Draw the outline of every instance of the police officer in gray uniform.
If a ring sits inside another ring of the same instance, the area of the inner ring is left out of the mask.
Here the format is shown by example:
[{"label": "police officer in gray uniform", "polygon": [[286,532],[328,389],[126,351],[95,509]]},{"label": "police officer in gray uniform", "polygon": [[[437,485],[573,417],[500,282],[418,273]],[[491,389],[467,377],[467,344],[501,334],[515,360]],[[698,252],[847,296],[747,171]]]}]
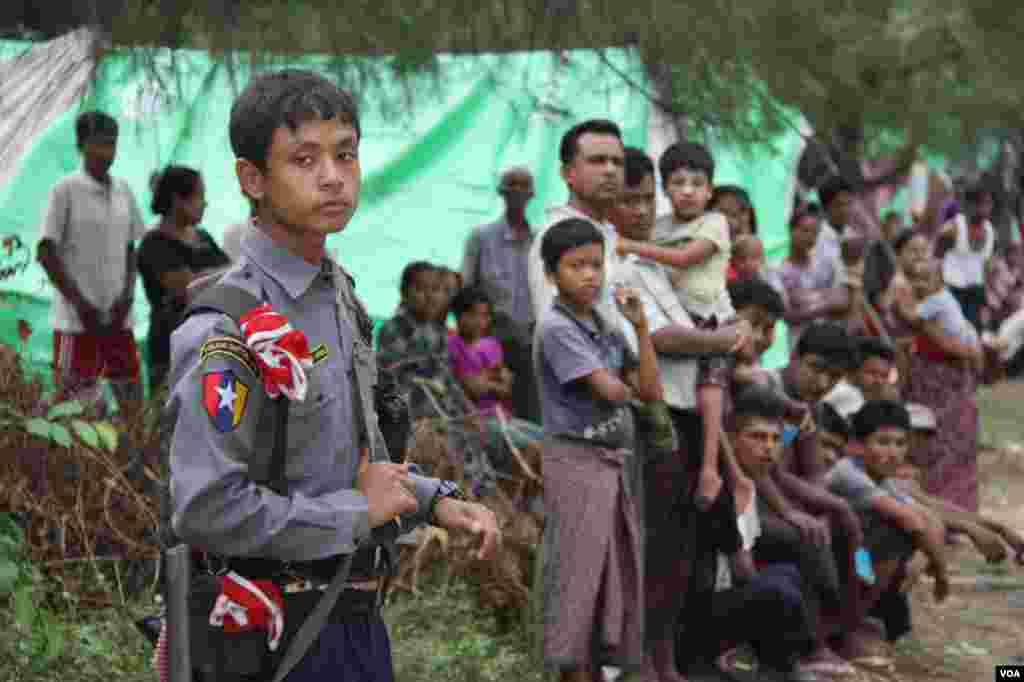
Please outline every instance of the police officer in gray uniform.
[{"label": "police officer in gray uniform", "polygon": [[[451,484],[416,474],[408,464],[390,463],[373,415],[363,415],[376,362],[356,319],[360,310],[347,275],[324,252],[325,237],[344,228],[357,206],[360,181],[358,112],[351,96],[313,72],[288,70],[257,75],[237,98],[231,111],[230,134],[241,190],[257,205],[252,227],[243,239],[241,259],[220,280],[266,303],[307,337],[313,365],[306,368],[305,399],[290,401],[287,423],[286,493],[277,492],[265,484],[277,404],[265,389],[266,369],[232,317],[215,312],[194,313],[173,333],[169,408],[177,414],[171,447],[172,528],[177,537],[215,558],[217,565],[249,581],[272,580],[283,593],[285,628],[296,626],[289,618],[295,598],[324,591],[345,555],[354,557],[346,586],[320,635],[286,677],[287,681],[389,682],[393,679],[390,646],[377,599],[395,545],[380,532],[393,526],[406,530],[424,522],[479,535],[481,560],[494,557],[501,540],[494,515],[483,506],[464,501]],[[240,662],[240,669],[217,674],[219,679],[271,680],[275,671]]]}]

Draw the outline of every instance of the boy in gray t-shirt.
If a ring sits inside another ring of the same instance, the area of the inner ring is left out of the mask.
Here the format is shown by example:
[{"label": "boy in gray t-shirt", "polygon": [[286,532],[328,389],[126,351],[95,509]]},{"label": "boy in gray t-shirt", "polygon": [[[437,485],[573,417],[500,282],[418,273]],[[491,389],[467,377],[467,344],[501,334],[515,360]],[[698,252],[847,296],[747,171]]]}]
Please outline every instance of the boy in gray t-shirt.
[{"label": "boy in gray t-shirt", "polygon": [[943,531],[909,498],[887,483],[886,479],[893,475],[906,457],[910,427],[909,413],[902,404],[894,401],[870,401],[852,418],[853,434],[858,446],[858,454],[845,457],[835,464],[826,476],[826,484],[831,492],[846,499],[862,518],[865,546],[871,554],[876,581],[873,589],[876,595],[882,595],[894,582],[916,550],[922,551],[930,561],[929,571],[935,579],[934,595],[937,601],[945,600],[949,589],[943,548],[944,542]]},{"label": "boy in gray t-shirt", "polygon": [[552,307],[541,318],[535,342],[535,362],[540,382],[545,436],[543,448],[544,501],[547,514],[544,537],[545,661],[559,670],[562,682],[589,681],[602,665],[639,666],[643,656],[643,547],[636,485],[639,478],[633,443],[632,415],[627,404],[634,396],[648,403],[662,398],[655,354],[642,304],[634,292],[616,290],[615,297],[622,315],[636,329],[638,359],[630,360],[624,338],[612,331],[594,308],[604,284],[604,237],[589,221],[571,217],[552,226],[541,239],[541,254],[548,277],[559,290]]}]

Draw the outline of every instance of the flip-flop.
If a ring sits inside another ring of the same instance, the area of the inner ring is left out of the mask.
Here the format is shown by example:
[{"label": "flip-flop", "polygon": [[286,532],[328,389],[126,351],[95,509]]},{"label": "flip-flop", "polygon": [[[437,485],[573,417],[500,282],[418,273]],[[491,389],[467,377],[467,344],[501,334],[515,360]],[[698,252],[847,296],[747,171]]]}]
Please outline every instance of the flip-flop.
[{"label": "flip-flop", "polygon": [[799,664],[800,669],[820,675],[829,676],[851,676],[856,674],[856,669],[849,663],[842,661],[817,660],[808,662],[801,661]]},{"label": "flip-flop", "polygon": [[867,656],[859,658],[853,660],[852,663],[856,665],[874,670],[881,670],[890,671],[894,669],[895,665],[892,659],[880,656]]}]

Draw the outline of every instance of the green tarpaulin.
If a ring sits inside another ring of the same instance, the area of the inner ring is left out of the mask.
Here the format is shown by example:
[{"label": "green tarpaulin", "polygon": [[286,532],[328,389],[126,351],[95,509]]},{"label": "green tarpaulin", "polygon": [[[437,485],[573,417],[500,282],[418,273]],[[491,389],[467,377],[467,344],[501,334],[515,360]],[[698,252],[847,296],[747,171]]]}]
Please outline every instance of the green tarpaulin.
[{"label": "green tarpaulin", "polygon": [[[620,123],[627,144],[646,147],[650,114],[647,100],[589,52],[543,53],[441,58],[442,78],[422,81],[409,109],[403,85],[385,80],[361,90],[363,187],[359,211],[344,233],[330,237],[328,244],[356,277],[358,289],[375,318],[389,317],[398,301],[397,281],[403,265],[423,258],[454,267],[460,263],[463,241],[473,226],[499,216],[502,206],[494,188],[499,171],[515,163],[530,167],[537,179],[537,196],[529,208],[532,221],[541,223],[545,207],[565,202],[567,192],[559,176],[558,144],[563,131],[580,120],[597,115]],[[52,291],[41,268],[31,260],[49,191],[59,178],[80,168],[72,124],[79,111],[95,108],[112,113],[122,125],[114,174],[130,183],[145,214],[150,220],[148,180],[153,172],[170,162],[194,166],[204,174],[209,204],[203,226],[218,238],[224,227],[245,217],[248,209],[237,188],[227,130],[230,103],[247,73],[233,73],[200,51],[158,55],[155,68],[143,69],[129,53],[107,54],[89,94],[55,116],[50,124],[28,141],[7,182],[0,187],[0,231],[6,248],[0,252],[0,341],[24,349],[29,363],[42,370],[51,360],[48,306]],[[787,188],[801,141],[797,133],[752,156],[716,147],[717,182],[742,184],[752,192],[769,255],[778,255],[786,240]],[[643,71],[625,53],[606,53],[635,82],[644,83]],[[139,286],[136,316],[138,337],[144,340],[149,309]],[[10,56],[25,45],[0,42],[0,57]],[[27,340],[18,336],[18,320],[26,320],[33,331]],[[310,58],[301,64],[317,69],[323,62]],[[53,73],[48,79],[69,78],[65,73]]]}]

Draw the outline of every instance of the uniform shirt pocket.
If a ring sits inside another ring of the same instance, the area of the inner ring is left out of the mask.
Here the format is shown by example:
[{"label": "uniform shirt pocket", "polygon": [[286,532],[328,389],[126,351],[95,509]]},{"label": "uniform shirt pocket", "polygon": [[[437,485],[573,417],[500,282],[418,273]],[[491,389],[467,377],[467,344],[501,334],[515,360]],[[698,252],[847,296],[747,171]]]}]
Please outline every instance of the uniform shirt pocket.
[{"label": "uniform shirt pocket", "polygon": [[286,476],[293,480],[320,477],[326,478],[333,468],[341,437],[339,430],[345,426],[340,414],[339,398],[341,377],[336,377],[325,364],[308,371],[308,389],[305,401],[291,403],[289,411],[288,436],[288,456],[286,464]]}]

